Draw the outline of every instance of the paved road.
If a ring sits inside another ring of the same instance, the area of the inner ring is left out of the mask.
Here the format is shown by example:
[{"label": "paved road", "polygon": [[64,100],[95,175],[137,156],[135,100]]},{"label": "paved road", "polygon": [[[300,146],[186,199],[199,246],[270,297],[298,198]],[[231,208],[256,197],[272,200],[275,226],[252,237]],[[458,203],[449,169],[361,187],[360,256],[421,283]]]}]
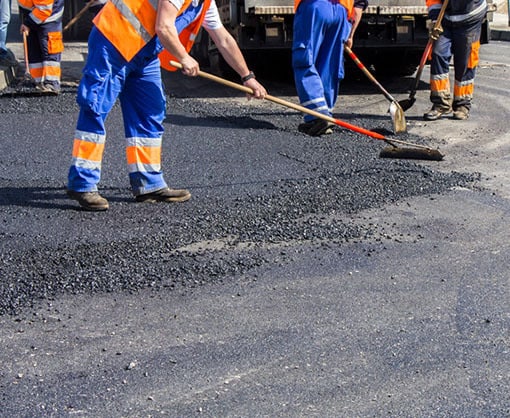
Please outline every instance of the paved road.
[{"label": "paved road", "polygon": [[[164,164],[171,183],[190,187],[194,199],[183,205],[136,205],[130,196],[124,169],[120,113],[117,107],[111,117],[102,191],[112,201],[111,210],[101,215],[82,212],[62,194],[76,112],[72,85],[58,98],[0,98],[4,139],[0,145],[1,299],[4,314],[0,317],[0,403],[2,416],[334,416],[456,416],[506,417],[510,415],[509,209],[508,168],[509,160],[508,43],[493,43],[483,49],[472,118],[466,122],[422,123],[420,116],[428,106],[426,90],[419,90],[417,103],[407,114],[411,140],[439,146],[446,155],[445,162],[412,162],[377,159],[381,143],[343,131],[319,140],[295,132],[300,115],[272,104],[249,102],[203,81],[174,77],[166,80],[170,98]],[[388,103],[367,83],[355,83],[343,87],[337,116],[370,128],[389,129]],[[294,100],[291,87],[270,82],[272,94]],[[409,79],[388,83],[392,92],[404,98]]]}]

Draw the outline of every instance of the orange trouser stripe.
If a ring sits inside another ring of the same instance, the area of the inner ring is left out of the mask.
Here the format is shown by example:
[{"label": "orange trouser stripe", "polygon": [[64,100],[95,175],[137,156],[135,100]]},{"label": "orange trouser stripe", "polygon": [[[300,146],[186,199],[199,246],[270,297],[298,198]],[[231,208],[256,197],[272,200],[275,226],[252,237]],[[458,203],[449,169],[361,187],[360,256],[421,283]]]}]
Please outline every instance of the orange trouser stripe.
[{"label": "orange trouser stripe", "polygon": [[61,75],[61,69],[60,67],[50,66],[46,66],[43,68],[43,72],[44,76],[51,76],[60,77]]},{"label": "orange trouser stripe", "polygon": [[101,162],[105,144],[103,143],[98,143],[74,139],[72,157],[97,162]]},{"label": "orange trouser stripe", "polygon": [[40,79],[43,77],[43,67],[39,67],[30,67],[29,72],[30,70],[30,74],[33,78]]},{"label": "orange trouser stripe", "polygon": [[474,89],[474,84],[470,83],[471,84],[463,85],[459,85],[455,84],[454,89],[454,96],[457,97],[470,97],[473,95]]},{"label": "orange trouser stripe", "polygon": [[449,79],[447,78],[443,78],[445,79],[432,79],[430,82],[431,91],[435,92],[444,91],[449,91],[450,89]]},{"label": "orange trouser stripe", "polygon": [[40,67],[31,67],[29,71],[31,76],[36,79],[40,79],[45,77],[46,76],[50,76],[59,77],[60,79],[61,74],[61,70],[60,66],[44,66]]},{"label": "orange trouser stripe", "polygon": [[161,156],[161,147],[137,146],[129,146],[126,148],[127,162],[129,164],[134,164],[138,163],[154,165],[160,164]]}]

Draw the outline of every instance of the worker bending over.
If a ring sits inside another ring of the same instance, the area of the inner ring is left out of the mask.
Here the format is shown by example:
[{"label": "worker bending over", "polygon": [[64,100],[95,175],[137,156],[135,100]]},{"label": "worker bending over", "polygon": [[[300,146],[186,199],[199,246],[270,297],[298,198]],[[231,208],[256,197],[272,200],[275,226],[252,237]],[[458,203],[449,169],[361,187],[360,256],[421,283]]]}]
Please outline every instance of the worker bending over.
[{"label": "worker bending over", "polygon": [[138,202],[184,202],[192,196],[188,190],[168,188],[161,167],[161,150],[166,101],[162,85],[159,55],[164,48],[168,53],[161,55],[163,67],[169,68],[168,60],[172,58],[181,63],[183,73],[190,76],[199,75],[199,63],[188,54],[200,29],[204,27],[226,61],[239,75],[245,86],[252,89],[254,97],[261,99],[266,95],[266,91],[249,69],[236,42],[221,23],[215,0],[113,0],[107,2],[94,19],[94,25],[89,37],[89,52],[78,91],[77,99],[80,109],[74,140],[72,164],[68,176],[68,196],[78,201],[81,206],[88,210],[108,210],[108,201],[98,193],[97,186],[100,180],[102,159],[106,136],[104,122],[118,97],[123,115],[126,144],[126,153],[131,189]]}]

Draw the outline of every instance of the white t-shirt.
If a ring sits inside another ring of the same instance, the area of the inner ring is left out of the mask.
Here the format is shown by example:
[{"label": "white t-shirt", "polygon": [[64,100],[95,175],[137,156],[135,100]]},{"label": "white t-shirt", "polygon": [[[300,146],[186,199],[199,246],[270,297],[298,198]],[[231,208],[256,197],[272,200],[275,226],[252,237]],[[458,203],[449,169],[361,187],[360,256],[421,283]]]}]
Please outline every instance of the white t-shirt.
[{"label": "white t-shirt", "polygon": [[[206,29],[210,29],[212,30],[217,29],[223,26],[221,21],[215,0],[211,0],[210,6],[205,15],[204,20],[202,26]],[[179,11],[184,3],[184,0],[167,0],[172,4],[178,9]],[[199,4],[199,0],[192,0],[192,4],[195,6]]]}]

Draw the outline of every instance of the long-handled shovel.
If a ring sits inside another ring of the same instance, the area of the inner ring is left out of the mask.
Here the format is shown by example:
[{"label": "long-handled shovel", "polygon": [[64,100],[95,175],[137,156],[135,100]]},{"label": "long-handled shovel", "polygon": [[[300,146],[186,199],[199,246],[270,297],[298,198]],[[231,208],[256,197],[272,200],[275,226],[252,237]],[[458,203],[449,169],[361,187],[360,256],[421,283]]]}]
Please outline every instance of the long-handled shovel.
[{"label": "long-handled shovel", "polygon": [[364,65],[354,53],[348,46],[344,46],[344,49],[360,70],[381,90],[384,95],[390,102],[390,106],[389,110],[393,123],[395,133],[406,132],[407,129],[406,124],[404,111],[400,105],[393,97],[377,80]]},{"label": "long-handled shovel", "polygon": [[438,38],[442,32],[441,22],[445,13],[446,8],[448,4],[448,0],[444,0],[439,14],[434,26],[430,33],[429,38],[424,51],[422,55],[418,69],[414,80],[413,81],[410,92],[409,97],[406,99],[399,101],[401,108],[405,111],[412,107],[416,100],[415,97],[424,67],[430,55],[434,43]]},{"label": "long-handled shovel", "polygon": [[[439,161],[443,159],[443,155],[437,150],[421,145],[394,139],[389,139],[380,134],[348,123],[306,108],[301,106],[270,95],[266,95],[265,99],[292,109],[314,116],[355,132],[360,133],[385,142],[391,146],[381,150],[380,157],[385,158],[397,158],[427,160],[432,160]],[[253,90],[247,87],[199,70],[198,75],[202,77],[249,94],[253,94]],[[182,69],[182,64],[172,60],[169,64],[179,69]],[[399,147],[397,144],[405,145],[407,147]]]}]

